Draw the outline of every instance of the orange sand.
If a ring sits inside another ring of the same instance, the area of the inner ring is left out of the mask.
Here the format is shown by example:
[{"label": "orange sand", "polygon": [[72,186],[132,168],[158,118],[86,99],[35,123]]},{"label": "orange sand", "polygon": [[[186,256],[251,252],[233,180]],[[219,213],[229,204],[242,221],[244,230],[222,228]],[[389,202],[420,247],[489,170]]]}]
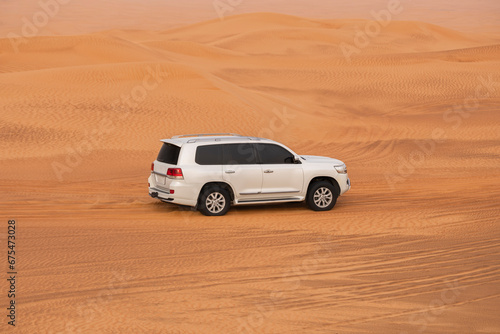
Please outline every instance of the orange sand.
[{"label": "orange sand", "polygon": [[[473,17],[484,17],[483,25],[450,12],[417,10],[390,23],[347,59],[340,47],[355,47],[355,31],[370,24],[365,14],[351,17],[309,9],[302,14],[294,1],[288,10],[311,18],[269,13],[242,14],[219,20],[211,7],[193,10],[177,8],[182,15],[153,28],[160,14],[134,22],[93,18],[94,2],[89,2],[89,13],[76,10],[86,5],[74,2],[60,15],[89,23],[80,29],[59,19],[15,50],[9,38],[0,39],[0,170],[2,226],[1,250],[6,251],[7,219],[17,219],[18,283],[17,333],[27,333],[299,333],[499,333],[500,288],[499,171],[500,36],[495,2],[476,10]],[[300,153],[336,157],[347,163],[353,187],[331,212],[314,213],[301,204],[233,208],[224,218],[210,218],[184,208],[156,202],[147,195],[148,170],[160,146],[159,140],[179,133],[233,132],[276,139]],[[1,30],[6,36],[14,17],[5,17]],[[263,2],[238,7],[234,13],[251,11]],[[182,23],[209,16],[216,19],[190,25]],[[10,331],[3,316],[0,332]],[[22,10],[32,13],[36,2]],[[386,1],[372,7],[383,10]],[[454,1],[441,1],[444,8]]]}]

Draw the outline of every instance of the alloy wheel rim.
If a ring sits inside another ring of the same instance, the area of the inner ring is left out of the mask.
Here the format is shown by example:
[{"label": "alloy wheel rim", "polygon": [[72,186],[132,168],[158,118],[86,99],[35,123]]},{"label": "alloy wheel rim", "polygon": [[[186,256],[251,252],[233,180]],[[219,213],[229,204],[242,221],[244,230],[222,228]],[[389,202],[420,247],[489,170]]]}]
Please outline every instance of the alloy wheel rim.
[{"label": "alloy wheel rim", "polygon": [[315,204],[320,208],[325,208],[329,206],[332,203],[333,197],[331,190],[325,187],[319,187],[315,192],[313,197],[314,201]]},{"label": "alloy wheel rim", "polygon": [[206,202],[206,206],[209,211],[214,214],[220,213],[224,208],[226,203],[226,201],[224,197],[221,193],[217,192],[213,192],[207,197]]}]

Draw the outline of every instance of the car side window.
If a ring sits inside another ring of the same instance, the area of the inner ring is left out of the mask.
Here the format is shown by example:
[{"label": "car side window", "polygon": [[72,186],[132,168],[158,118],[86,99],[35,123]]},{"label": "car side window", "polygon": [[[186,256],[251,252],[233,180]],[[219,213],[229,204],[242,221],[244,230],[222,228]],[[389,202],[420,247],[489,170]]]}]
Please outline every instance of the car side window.
[{"label": "car side window", "polygon": [[223,164],[226,165],[251,164],[257,164],[256,153],[253,144],[245,143],[239,144],[226,144],[222,145]]},{"label": "car side window", "polygon": [[294,155],[290,152],[284,148],[278,145],[272,144],[257,144],[257,151],[259,155],[261,165],[262,164],[294,164]]},{"label": "car side window", "polygon": [[200,165],[222,165],[222,145],[208,145],[202,146],[197,147],[196,151],[195,162]]}]

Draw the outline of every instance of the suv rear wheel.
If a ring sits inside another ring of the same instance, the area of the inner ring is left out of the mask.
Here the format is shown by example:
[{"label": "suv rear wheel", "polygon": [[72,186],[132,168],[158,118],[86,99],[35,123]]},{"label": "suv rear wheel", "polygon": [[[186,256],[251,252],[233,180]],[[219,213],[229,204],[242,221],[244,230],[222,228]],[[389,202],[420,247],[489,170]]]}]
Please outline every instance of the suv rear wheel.
[{"label": "suv rear wheel", "polygon": [[334,186],[330,182],[326,181],[320,181],[313,184],[310,188],[307,195],[306,200],[307,204],[309,208],[315,211],[326,211],[330,210],[335,206],[338,195]]},{"label": "suv rear wheel", "polygon": [[230,207],[230,197],[228,191],[220,187],[216,186],[210,186],[204,190],[201,194],[199,204],[199,209],[201,213],[207,216],[221,216],[227,213]]}]

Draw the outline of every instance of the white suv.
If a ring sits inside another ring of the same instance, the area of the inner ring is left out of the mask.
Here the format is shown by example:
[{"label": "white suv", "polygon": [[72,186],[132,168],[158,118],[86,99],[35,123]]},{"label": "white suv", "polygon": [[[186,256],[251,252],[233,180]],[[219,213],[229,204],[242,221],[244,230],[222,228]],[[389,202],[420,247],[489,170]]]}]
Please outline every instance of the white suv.
[{"label": "white suv", "polygon": [[231,204],[236,205],[263,203],[296,202],[305,201],[312,210],[325,211],[333,208],[338,197],[350,189],[350,182],[345,164],[341,161],[326,157],[298,155],[284,145],[268,139],[249,137],[233,134],[197,134],[177,136],[162,140],[163,144],[156,160],[152,163],[149,181],[149,196],[165,202],[195,207],[205,215],[214,216],[224,215],[229,209]]}]

